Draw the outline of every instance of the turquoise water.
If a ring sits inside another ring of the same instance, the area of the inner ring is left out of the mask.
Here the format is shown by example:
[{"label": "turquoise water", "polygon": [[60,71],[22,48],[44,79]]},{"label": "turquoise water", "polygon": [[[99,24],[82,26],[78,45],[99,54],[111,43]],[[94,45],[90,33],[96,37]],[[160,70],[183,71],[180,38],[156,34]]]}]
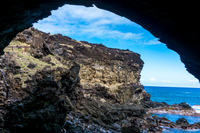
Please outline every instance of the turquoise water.
[{"label": "turquoise water", "polygon": [[186,116],[181,115],[171,114],[164,113],[162,114],[154,114],[151,116],[156,115],[159,117],[166,117],[170,120],[175,123],[177,119],[178,120],[179,118],[183,118],[187,119],[187,121],[191,124],[193,124],[195,122],[200,122],[200,117]]},{"label": "turquoise water", "polygon": [[[161,87],[145,86],[145,90],[150,94],[151,94],[151,100],[154,101],[161,102],[165,102],[171,105],[177,103],[185,102],[189,104],[189,105],[197,108],[197,111],[200,111],[200,106],[196,106],[196,105],[200,105],[200,88],[192,88],[174,87]],[[191,124],[193,124],[195,122],[200,122],[200,117],[185,116],[173,114],[168,114],[164,113],[166,114],[152,114],[161,117],[166,117],[170,120],[174,122],[180,118],[185,118]],[[200,130],[194,131],[187,131],[175,129],[169,129],[172,131],[164,131],[164,133],[200,133]]]},{"label": "turquoise water", "polygon": [[185,102],[192,106],[195,105],[200,105],[200,88],[192,88],[174,87],[161,87],[145,86],[145,90],[149,93],[151,94],[151,100],[154,101],[161,102],[165,102],[171,105],[171,104]]}]

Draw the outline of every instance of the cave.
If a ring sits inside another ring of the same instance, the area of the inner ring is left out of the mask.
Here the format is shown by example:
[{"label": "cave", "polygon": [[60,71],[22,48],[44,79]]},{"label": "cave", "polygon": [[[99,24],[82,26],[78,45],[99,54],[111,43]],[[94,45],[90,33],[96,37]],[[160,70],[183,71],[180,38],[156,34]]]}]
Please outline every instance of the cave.
[{"label": "cave", "polygon": [[[32,26],[33,23],[50,15],[50,11],[58,8],[65,4],[82,5],[88,7],[93,6],[93,4],[99,8],[104,9],[125,17],[139,24],[150,32],[162,42],[166,44],[168,48],[173,50],[178,53],[188,72],[195,76],[196,78],[200,79],[199,64],[200,66],[199,58],[198,43],[199,43],[198,39],[199,20],[195,20],[197,13],[197,3],[187,2],[183,2],[179,3],[166,1],[167,2],[159,1],[153,2],[143,0],[141,1],[106,1],[102,0],[86,1],[81,0],[75,1],[65,0],[55,1],[53,0],[49,1],[45,0],[41,1],[32,1],[34,2],[20,0],[18,1],[8,1],[4,3],[3,8],[1,8],[0,21],[1,25],[0,32],[1,41],[0,48],[2,55],[4,49],[18,33]],[[10,107],[10,113],[7,121],[12,120],[12,117],[15,117],[18,111],[22,109],[22,106],[26,108],[30,112],[30,103],[29,98],[34,99],[37,104],[33,104],[33,107],[40,108],[39,106],[43,107],[45,111],[52,110],[59,114],[60,114],[57,126],[54,120],[48,118],[51,122],[44,126],[45,127],[44,131],[48,130],[56,133],[57,127],[64,125],[63,117],[76,105],[78,110],[89,106],[95,110],[97,105],[101,105],[103,107],[98,110],[102,115],[102,112],[106,114],[106,116],[103,115],[97,116],[105,123],[112,123],[118,119],[124,119],[123,113],[126,116],[139,116],[145,113],[145,110],[138,106],[141,101],[136,101],[131,108],[128,106],[128,111],[123,109],[124,107],[115,108],[115,105],[108,107],[108,105],[92,101],[82,98],[82,94],[80,92],[80,87],[78,83],[80,79],[77,77],[80,67],[76,64],[72,64],[69,72],[64,72],[60,69],[52,70],[47,67],[45,72],[39,72],[44,77],[40,77],[38,83],[42,89],[36,89],[29,97],[22,100],[23,105],[19,104]],[[124,84],[125,87],[130,88],[131,93],[134,85],[134,93],[138,95],[136,99],[141,96],[139,94],[145,95],[142,102],[144,101],[144,106],[156,105],[149,101],[150,96],[142,90],[145,89],[139,84]],[[115,102],[121,102],[116,100],[113,96],[108,93],[106,88],[96,85],[95,84],[96,89],[94,93],[97,95],[101,95],[105,94],[107,99],[115,99]],[[54,81],[52,77],[45,73],[55,73],[56,70],[62,73],[59,82],[60,86]],[[30,125],[35,118],[28,119],[26,116],[27,112],[22,114],[22,119],[27,120]],[[64,84],[70,88],[66,94],[62,90],[57,90],[61,88]],[[74,48],[78,51],[85,50],[84,46],[81,45]],[[96,45],[98,50],[108,50],[102,45]],[[132,127],[128,127],[123,131],[130,130],[139,130]],[[139,67],[143,66],[143,62],[138,59],[135,59],[139,62]],[[49,63],[52,58],[50,57],[43,60]],[[89,109],[87,111],[91,113],[95,117],[95,112]],[[37,65],[29,63],[33,70]],[[17,131],[20,131],[20,124],[16,125]],[[43,104],[39,102],[42,98],[45,97]],[[40,109],[35,112],[39,117],[40,113]],[[54,37],[62,38],[63,36],[58,34]],[[85,44],[90,47],[89,42],[80,42]],[[42,52],[49,55],[48,47],[47,50]],[[47,106],[55,103],[58,105],[48,107]],[[46,85],[52,86],[48,88],[42,88]],[[24,131],[28,131],[29,127],[25,127]],[[32,28],[28,30],[39,32]],[[64,96],[59,94],[64,94],[69,98],[64,98]],[[188,108],[184,103],[181,106]],[[35,58],[41,58],[37,54]],[[105,112],[112,110],[110,114]],[[49,129],[47,128],[55,127],[55,129]],[[31,112],[30,114],[34,116],[35,114]],[[70,38],[65,38],[66,40],[70,40]],[[82,118],[86,121],[87,121],[87,118]],[[138,58],[137,54],[133,55]],[[16,68],[20,66],[14,65]],[[59,108],[60,110],[56,110],[55,108]],[[36,119],[40,121],[40,117]],[[107,119],[112,116],[112,119]],[[95,120],[98,124],[98,119]],[[123,50],[126,52],[130,50]],[[83,100],[78,101],[79,98]],[[166,105],[163,103],[156,103],[161,104]],[[66,112],[63,114],[59,112]],[[68,126],[69,122],[65,125]],[[4,11],[6,6],[6,12]],[[53,96],[55,92],[56,96]],[[84,114],[86,112],[80,112]],[[100,99],[103,103],[105,102]],[[87,117],[83,115],[82,117]],[[124,102],[123,98],[122,102]],[[52,102],[48,102],[52,100]],[[124,92],[117,92],[120,93]]]}]

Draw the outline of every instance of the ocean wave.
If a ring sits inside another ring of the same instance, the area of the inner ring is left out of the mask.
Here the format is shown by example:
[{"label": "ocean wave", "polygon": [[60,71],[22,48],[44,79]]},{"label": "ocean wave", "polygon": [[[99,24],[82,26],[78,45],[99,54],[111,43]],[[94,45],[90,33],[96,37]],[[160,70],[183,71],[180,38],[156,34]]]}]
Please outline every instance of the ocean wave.
[{"label": "ocean wave", "polygon": [[191,107],[196,110],[197,113],[200,113],[200,105],[195,105]]}]

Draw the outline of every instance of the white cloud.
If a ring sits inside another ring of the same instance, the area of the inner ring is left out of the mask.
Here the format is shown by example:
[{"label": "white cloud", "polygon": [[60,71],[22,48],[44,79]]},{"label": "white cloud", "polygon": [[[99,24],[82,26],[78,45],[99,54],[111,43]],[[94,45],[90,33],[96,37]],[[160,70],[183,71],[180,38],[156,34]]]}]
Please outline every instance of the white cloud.
[{"label": "white cloud", "polygon": [[190,82],[195,84],[200,82],[196,79],[188,79],[189,83]]},{"label": "white cloud", "polygon": [[151,82],[155,82],[156,80],[156,79],[152,77],[153,78],[149,78],[149,79]]},{"label": "white cloud", "polygon": [[69,36],[74,35],[79,36],[83,35],[84,36],[86,35],[91,38],[94,37],[106,39],[126,40],[133,41],[137,42],[143,38],[142,33],[124,32],[120,31],[115,28],[118,25],[128,25],[135,26],[137,27],[138,25],[132,22],[124,17],[119,16],[113,13],[109,12],[105,10],[99,9],[96,7],[89,7],[69,5],[63,5],[65,6],[61,7],[57,10],[52,11],[52,15],[42,20],[38,23],[34,23],[34,27],[41,30],[46,32],[50,32],[52,34],[60,33]]},{"label": "white cloud", "polygon": [[61,23],[64,19],[64,22],[71,23],[73,23],[81,22],[81,21],[86,23],[98,26],[98,25],[113,24],[128,24],[132,25],[134,23],[124,17],[122,17],[108,11],[100,9],[94,6],[95,7],[89,7],[70,5],[65,5],[62,7],[58,8],[58,10],[56,10],[52,11],[52,16],[53,16],[58,20],[62,20]]},{"label": "white cloud", "polygon": [[[81,19],[85,21],[96,22],[93,24],[97,25],[108,24],[129,24],[133,23],[129,20],[123,17],[121,17],[115,14],[108,11],[97,8],[96,6],[92,7],[86,7],[82,6],[64,5],[64,6],[60,8],[60,11],[59,16],[63,17],[61,18],[66,17],[64,18],[69,17],[79,19]],[[57,11],[54,12],[56,12],[55,15],[57,15]],[[65,15],[62,14],[64,13]],[[53,12],[52,14],[54,14]]]},{"label": "white cloud", "polygon": [[159,42],[158,39],[159,38],[155,38],[153,39],[148,41],[143,44],[148,45],[152,45],[161,44],[160,40]]},{"label": "white cloud", "polygon": [[169,80],[161,80],[161,82],[166,83],[171,83],[171,81]]}]

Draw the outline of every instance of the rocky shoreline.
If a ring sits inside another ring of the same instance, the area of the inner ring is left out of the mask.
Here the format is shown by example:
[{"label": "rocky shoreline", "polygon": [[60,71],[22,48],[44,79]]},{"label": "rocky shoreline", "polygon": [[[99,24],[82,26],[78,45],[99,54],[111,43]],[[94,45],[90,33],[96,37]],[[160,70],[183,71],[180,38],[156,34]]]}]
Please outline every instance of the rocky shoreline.
[{"label": "rocky shoreline", "polygon": [[[152,108],[147,110],[146,114],[144,114],[138,117],[128,117],[125,119],[118,121],[111,125],[102,126],[96,125],[98,124],[90,123],[90,124],[83,120],[86,119],[78,114],[76,114],[70,113],[67,117],[67,125],[75,128],[71,130],[81,132],[80,130],[82,130],[82,132],[87,132],[90,133],[94,132],[105,133],[140,133],[145,132],[152,133],[156,132],[156,133],[160,132],[160,133],[164,130],[170,131],[174,129],[180,129],[188,131],[193,131],[200,130],[200,123],[197,123],[189,124],[185,118],[181,118],[177,119],[175,123],[171,121],[165,117],[159,117],[155,115],[154,113],[162,113],[166,112],[170,114],[175,114],[191,116],[198,116],[200,115],[194,111],[188,104],[184,103],[179,103],[181,104],[168,105],[168,109],[170,106],[170,111],[165,108],[162,109],[163,112],[158,112],[160,111],[162,107],[153,109]],[[154,115],[153,116],[150,114],[154,114]],[[177,113],[172,113],[175,112]]]},{"label": "rocky shoreline", "polygon": [[[184,115],[191,115],[195,112],[190,106],[185,103],[170,105],[163,103],[154,102],[150,100],[150,95],[144,89],[140,82],[140,73],[143,66],[143,62],[140,58],[139,54],[126,50],[113,49],[108,48],[101,44],[91,44],[87,42],[81,41],[80,42],[59,34],[55,35],[51,35],[37,30],[32,27],[18,34],[16,38],[11,43],[11,48],[5,49],[5,54],[0,59],[0,67],[5,73],[8,83],[11,87],[9,95],[9,103],[5,98],[1,98],[2,104],[0,104],[1,112],[0,131],[3,133],[23,133],[32,131],[36,132],[55,133],[91,133],[118,133],[161,132],[165,129],[169,128],[196,129],[200,128],[200,123],[190,124],[186,121],[182,119],[175,123],[170,121],[164,117],[160,118],[155,116],[151,117],[150,113],[162,111],[167,111],[173,113],[178,110],[179,114],[185,112]],[[2,97],[4,94],[3,89],[3,85],[0,85],[2,89]],[[28,47],[28,50],[23,50],[23,46]]]},{"label": "rocky shoreline", "polygon": [[[169,105],[165,103],[160,103],[157,105],[154,106],[157,106],[153,108],[149,108],[147,111],[147,114],[154,114],[159,113],[157,114],[163,113],[172,114],[176,114],[180,115],[189,116],[199,117],[200,115],[200,113],[197,113],[196,110],[191,107],[191,106],[184,102],[183,102],[179,104],[177,104]],[[155,102],[155,104],[159,103],[157,102]]]},{"label": "rocky shoreline", "polygon": [[198,113],[194,110],[186,110],[172,109],[173,108],[167,109],[160,108],[156,108],[154,109],[148,109],[147,113],[150,114],[162,114],[166,113],[167,114],[176,114],[185,116],[189,116],[200,117],[200,113]]}]

